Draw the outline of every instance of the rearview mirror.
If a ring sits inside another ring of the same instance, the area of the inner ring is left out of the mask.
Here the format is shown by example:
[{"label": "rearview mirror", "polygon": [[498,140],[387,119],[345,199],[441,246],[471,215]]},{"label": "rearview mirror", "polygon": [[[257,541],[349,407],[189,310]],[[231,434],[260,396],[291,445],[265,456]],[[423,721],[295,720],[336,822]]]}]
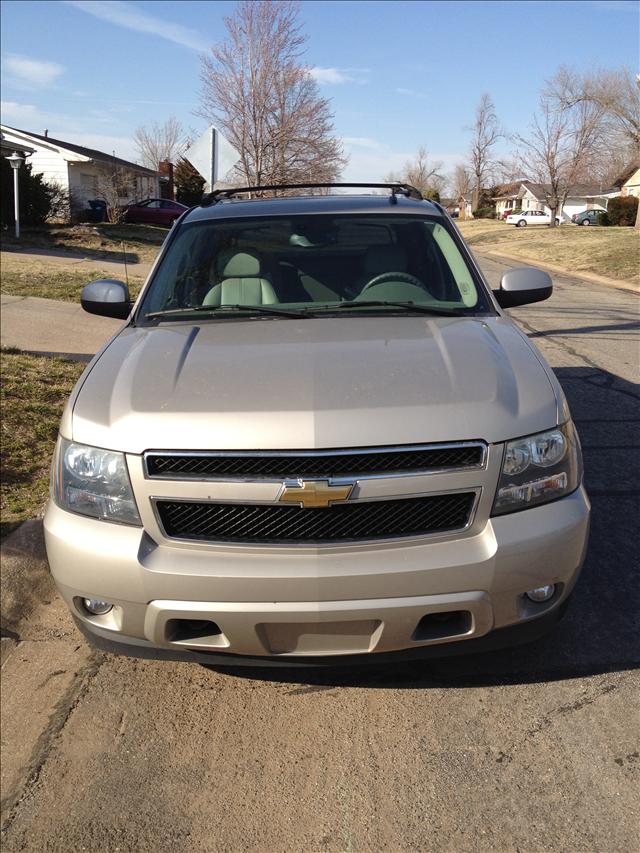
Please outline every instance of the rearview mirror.
[{"label": "rearview mirror", "polygon": [[94,281],[84,287],[81,294],[81,304],[83,309],[89,313],[119,319],[125,319],[129,316],[132,306],[127,285],[117,280],[104,279]]},{"label": "rearview mirror", "polygon": [[509,270],[502,275],[499,289],[492,292],[501,308],[509,308],[539,302],[547,299],[552,295],[553,285],[551,277],[545,271],[531,267],[522,267]]}]

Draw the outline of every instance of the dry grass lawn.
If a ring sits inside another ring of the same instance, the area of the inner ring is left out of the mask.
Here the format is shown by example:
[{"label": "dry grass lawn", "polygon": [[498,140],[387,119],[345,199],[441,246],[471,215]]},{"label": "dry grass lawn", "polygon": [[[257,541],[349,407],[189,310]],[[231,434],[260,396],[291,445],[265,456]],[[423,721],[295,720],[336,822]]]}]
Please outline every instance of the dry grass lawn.
[{"label": "dry grass lawn", "polygon": [[42,513],[48,495],[49,471],[60,419],[65,402],[84,368],[83,364],[50,357],[27,355],[18,350],[3,348],[0,361],[1,393],[1,480],[0,499],[1,533],[3,537],[21,523]]},{"label": "dry grass lawn", "polygon": [[20,241],[16,241],[11,232],[2,236],[2,249],[9,251],[13,248],[27,248],[60,249],[76,253],[80,252],[86,257],[105,260],[121,260],[123,253],[123,242],[128,262],[132,263],[153,261],[168,233],[168,229],[156,226],[100,223],[93,225],[45,225],[37,227],[26,227],[22,229]]},{"label": "dry grass lawn", "polygon": [[473,220],[469,221],[458,221],[458,227],[471,248],[479,253],[490,251],[520,258],[527,261],[545,263],[562,267],[571,272],[587,272],[640,284],[640,233],[631,227],[602,227],[596,226],[582,227],[566,224],[557,228],[539,227],[517,228],[495,220]]},{"label": "dry grass lawn", "polygon": [[[10,259],[3,261],[0,279],[0,291],[4,294],[47,298],[64,301],[79,302],[82,288],[91,281],[102,278],[114,278],[113,273],[91,270],[66,269],[36,261],[27,263],[23,261],[18,265],[12,265]],[[143,283],[143,279],[129,275],[129,294],[135,299]]]}]

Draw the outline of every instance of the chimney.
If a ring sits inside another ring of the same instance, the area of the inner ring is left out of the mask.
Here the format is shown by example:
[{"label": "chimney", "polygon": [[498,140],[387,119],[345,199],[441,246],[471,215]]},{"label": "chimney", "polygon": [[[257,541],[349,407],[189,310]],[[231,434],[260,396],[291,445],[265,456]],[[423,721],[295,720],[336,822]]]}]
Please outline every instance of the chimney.
[{"label": "chimney", "polygon": [[44,137],[47,138],[48,138],[48,129],[45,129],[44,132]]},{"label": "chimney", "polygon": [[174,193],[173,164],[168,160],[164,160],[159,162],[160,186],[160,194],[162,198],[174,199]]}]

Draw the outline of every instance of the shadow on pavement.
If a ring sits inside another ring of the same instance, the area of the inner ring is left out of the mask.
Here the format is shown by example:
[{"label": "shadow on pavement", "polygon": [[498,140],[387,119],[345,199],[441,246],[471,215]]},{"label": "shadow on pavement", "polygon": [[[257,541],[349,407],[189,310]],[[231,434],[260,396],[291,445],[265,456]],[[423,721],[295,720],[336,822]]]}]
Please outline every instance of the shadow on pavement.
[{"label": "shadow on pavement", "polygon": [[17,348],[11,348],[20,353],[38,357],[55,358],[86,363],[90,362],[95,354],[83,353],[55,352],[51,351],[21,350]]},{"label": "shadow on pavement", "polygon": [[600,369],[581,368],[560,368],[555,371],[565,391],[582,441],[585,464],[585,483],[592,502],[591,536],[587,557],[567,615],[547,637],[534,643],[496,652],[383,666],[372,664],[356,668],[333,668],[321,669],[290,668],[209,667],[234,676],[309,686],[290,691],[295,695],[340,686],[404,689],[522,684],[573,678],[637,668],[640,663],[640,522],[640,455],[639,451],[640,397],[639,387]]},{"label": "shadow on pavement", "polygon": [[124,258],[128,264],[136,264],[142,261],[137,252],[127,251],[123,254],[122,248],[114,249],[102,249],[83,248],[76,251],[64,249],[32,247],[26,247],[16,244],[2,243],[2,251],[18,254],[22,256],[33,256],[37,258],[57,258],[71,262],[79,262],[83,260],[89,260],[122,263]]},{"label": "shadow on pavement", "polygon": [[591,334],[595,332],[607,332],[640,330],[640,322],[634,321],[633,322],[613,324],[609,323],[607,324],[565,328],[534,331],[528,331],[528,337],[533,339],[544,337]]}]

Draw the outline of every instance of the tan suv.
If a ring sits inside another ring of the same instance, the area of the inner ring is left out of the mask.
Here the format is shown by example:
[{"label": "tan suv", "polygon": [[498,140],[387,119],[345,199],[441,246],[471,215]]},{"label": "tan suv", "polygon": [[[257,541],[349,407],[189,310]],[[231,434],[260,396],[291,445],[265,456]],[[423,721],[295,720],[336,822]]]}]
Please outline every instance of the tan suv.
[{"label": "tan suv", "polygon": [[336,664],[487,649],[537,638],[562,615],[583,561],[590,521],[579,444],[561,387],[537,349],[501,309],[549,298],[553,289],[548,274],[528,267],[508,271],[493,294],[445,210],[406,185],[375,185],[378,195],[351,184],[351,194],[314,194],[317,185],[286,187],[299,195],[254,198],[248,189],[217,191],[175,223],[135,306],[121,281],[93,282],[82,293],[85,310],[127,320],[82,374],[62,417],[45,524],[48,558],[58,587],[85,635],[102,648],[133,654],[222,663]]}]

